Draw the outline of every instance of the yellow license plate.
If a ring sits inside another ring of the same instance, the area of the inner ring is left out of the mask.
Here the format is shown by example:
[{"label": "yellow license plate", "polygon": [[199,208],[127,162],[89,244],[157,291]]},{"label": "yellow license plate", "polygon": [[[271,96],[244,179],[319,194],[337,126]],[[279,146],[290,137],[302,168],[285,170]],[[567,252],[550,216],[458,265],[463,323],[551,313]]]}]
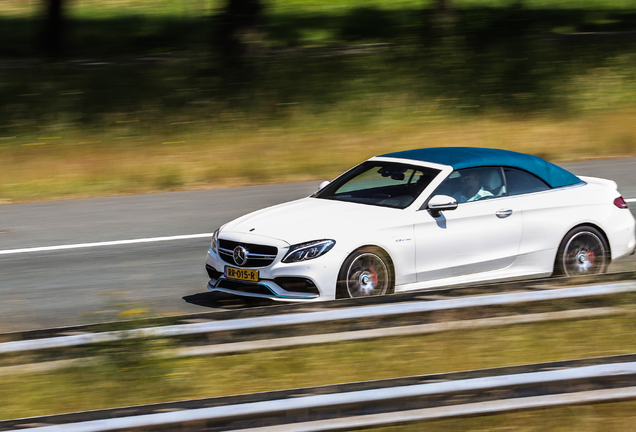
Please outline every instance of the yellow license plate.
[{"label": "yellow license plate", "polygon": [[225,266],[225,276],[228,278],[239,280],[257,282],[259,279],[259,274],[258,270],[242,269]]}]

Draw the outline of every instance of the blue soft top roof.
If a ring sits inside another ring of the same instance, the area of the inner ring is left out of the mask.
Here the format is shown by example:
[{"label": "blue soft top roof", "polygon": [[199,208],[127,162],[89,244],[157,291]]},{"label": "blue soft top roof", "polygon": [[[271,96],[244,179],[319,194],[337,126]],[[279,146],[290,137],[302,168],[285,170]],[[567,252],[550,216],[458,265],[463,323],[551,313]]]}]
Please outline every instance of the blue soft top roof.
[{"label": "blue soft top roof", "polygon": [[456,169],[470,168],[484,166],[500,166],[518,168],[529,172],[542,179],[552,187],[558,187],[576,184],[582,182],[578,177],[562,168],[533,155],[497,149],[466,147],[440,147],[436,148],[427,148],[410,150],[386,154],[381,156],[430,162],[445,165],[449,165]]}]

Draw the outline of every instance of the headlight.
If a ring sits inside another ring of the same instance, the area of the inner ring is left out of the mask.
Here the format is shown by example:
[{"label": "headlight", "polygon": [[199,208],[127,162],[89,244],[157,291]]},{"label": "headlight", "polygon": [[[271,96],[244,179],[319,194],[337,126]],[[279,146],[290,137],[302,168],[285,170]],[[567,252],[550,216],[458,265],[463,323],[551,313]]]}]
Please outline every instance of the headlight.
[{"label": "headlight", "polygon": [[314,241],[291,246],[288,252],[283,259],[282,262],[287,263],[293,263],[313,259],[318,257],[328,252],[337,243],[333,240],[317,240],[319,241]]},{"label": "headlight", "polygon": [[218,254],[218,238],[220,229],[218,229],[214,232],[211,244],[211,247],[214,252]]}]

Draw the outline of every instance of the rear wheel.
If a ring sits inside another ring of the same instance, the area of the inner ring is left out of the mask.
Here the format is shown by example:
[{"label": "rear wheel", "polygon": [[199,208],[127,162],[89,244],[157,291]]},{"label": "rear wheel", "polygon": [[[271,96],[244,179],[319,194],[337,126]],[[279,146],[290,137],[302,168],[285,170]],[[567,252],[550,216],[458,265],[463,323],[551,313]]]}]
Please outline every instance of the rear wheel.
[{"label": "rear wheel", "polygon": [[342,298],[352,298],[383,295],[393,292],[394,284],[392,267],[386,253],[379,248],[375,247],[364,247],[353,252],[344,262],[339,272],[337,292],[337,297]]},{"label": "rear wheel", "polygon": [[555,274],[562,276],[571,276],[592,275],[606,272],[610,261],[610,251],[607,242],[602,234],[595,228],[588,226],[582,226],[573,229],[564,237],[558,250],[555,265]]}]

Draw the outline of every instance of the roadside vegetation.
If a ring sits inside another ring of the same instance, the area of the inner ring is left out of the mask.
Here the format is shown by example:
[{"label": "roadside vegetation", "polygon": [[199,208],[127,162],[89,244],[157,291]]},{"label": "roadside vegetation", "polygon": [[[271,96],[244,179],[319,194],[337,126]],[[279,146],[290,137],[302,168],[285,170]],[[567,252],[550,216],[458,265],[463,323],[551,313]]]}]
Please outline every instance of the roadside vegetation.
[{"label": "roadside vegetation", "polygon": [[[496,147],[532,153],[556,162],[572,160],[636,155],[636,35],[636,10],[632,1],[454,0],[451,13],[439,17],[431,0],[264,0],[264,12],[256,26],[243,35],[248,54],[237,60],[221,56],[217,32],[224,3],[220,0],[69,0],[62,56],[51,59],[33,43],[43,21],[40,1],[2,0],[0,10],[0,204],[18,202],[328,179],[369,156],[408,148],[459,145]],[[635,315],[631,310],[618,316],[336,344],[203,358],[178,359],[145,357],[171,347],[171,341],[129,341],[97,347],[85,354],[106,357],[103,364],[65,370],[4,376],[0,384],[0,418],[4,419],[92,409],[404,376],[636,352]],[[425,430],[535,430],[619,431],[633,429],[636,402],[624,402],[429,422]],[[422,430],[420,425],[373,430],[398,432]]]},{"label": "roadside vegetation", "polygon": [[264,183],[331,179],[341,171],[370,156],[408,148],[457,145],[497,147],[533,153],[553,161],[636,155],[636,129],[632,126],[636,107],[636,36],[636,13],[630,0],[612,2],[576,0],[556,3],[540,0],[518,2],[455,0],[450,14],[439,16],[432,1],[346,0],[263,0],[263,13],[257,24],[243,35],[247,55],[231,61],[220,54],[218,30],[224,3],[220,0],[162,1],[128,0],[112,1],[74,0],[67,5],[63,55],[53,60],[42,55],[32,41],[41,23],[40,1],[4,0],[0,6],[0,203],[221,187]]},{"label": "roadside vegetation", "polygon": [[[623,303],[624,314],[605,317],[457,331],[434,334],[310,346],[300,348],[268,350],[230,355],[180,359],[161,357],[147,358],[173,346],[169,340],[140,341],[128,340],[87,349],[87,356],[99,355],[104,359],[102,363],[80,368],[5,376],[0,383],[0,419],[16,418],[66,412],[256,392],[415,375],[447,372],[589,357],[623,354],[636,352],[636,340],[632,337],[636,319],[632,300]],[[426,422],[426,430],[506,430],[533,431],[545,430],[614,431],[629,430],[634,420],[636,402],[622,402],[440,421]],[[422,430],[420,425],[379,430],[409,431]]]}]

